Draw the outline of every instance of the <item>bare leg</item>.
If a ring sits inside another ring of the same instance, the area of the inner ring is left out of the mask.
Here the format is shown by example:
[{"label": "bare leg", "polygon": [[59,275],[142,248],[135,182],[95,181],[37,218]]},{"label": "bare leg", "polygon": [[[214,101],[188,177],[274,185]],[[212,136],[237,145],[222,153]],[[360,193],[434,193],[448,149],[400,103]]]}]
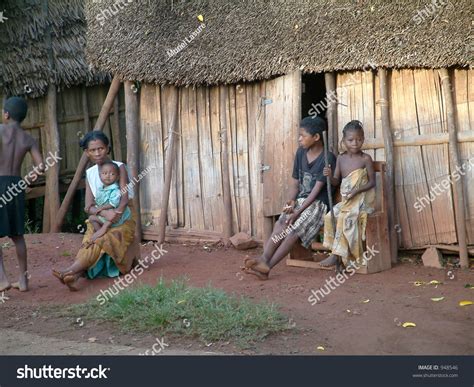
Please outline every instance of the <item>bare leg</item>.
[{"label": "bare leg", "polygon": [[284,240],[275,240],[277,236],[278,236],[284,231],[287,226],[284,220],[278,220],[275,224],[271,237],[266,242],[264,247],[264,251],[262,256],[268,265],[273,255],[277,249],[281,244]]},{"label": "bare leg", "polygon": [[338,262],[338,256],[333,254],[332,253],[329,257],[320,262],[320,266],[324,267],[328,267],[336,265]]},{"label": "bare leg", "polygon": [[108,229],[109,229],[112,224],[112,222],[108,221],[106,222],[104,222],[104,223],[100,229],[95,231],[95,233],[90,237],[91,242],[94,242],[99,238],[106,234]]},{"label": "bare leg", "polygon": [[19,281],[11,285],[23,292],[28,290],[28,283],[27,260],[27,252],[25,240],[23,235],[20,236],[15,236],[11,237],[11,238],[15,244],[17,257],[19,264],[19,268],[20,272],[19,277]]},{"label": "bare leg", "polygon": [[1,246],[0,247],[0,292],[10,289],[11,286],[6,275],[5,268],[4,270],[3,256],[3,252]]},{"label": "bare leg", "polygon": [[244,264],[246,269],[255,268],[260,272],[269,272],[269,263],[271,258],[278,247],[279,247],[283,240],[275,240],[278,235],[286,228],[285,220],[280,220],[276,222],[276,223],[270,237],[265,244],[263,254],[258,258],[248,258],[244,260]]},{"label": "bare leg", "polygon": [[294,245],[299,239],[299,236],[294,232],[293,232],[287,236],[280,245],[272,257],[269,263],[270,268],[272,268],[276,265],[286,256],[287,256],[291,249]]},{"label": "bare leg", "polygon": [[99,230],[101,228],[102,224],[101,220],[95,215],[90,215],[88,219],[90,223],[94,229],[95,232]]}]

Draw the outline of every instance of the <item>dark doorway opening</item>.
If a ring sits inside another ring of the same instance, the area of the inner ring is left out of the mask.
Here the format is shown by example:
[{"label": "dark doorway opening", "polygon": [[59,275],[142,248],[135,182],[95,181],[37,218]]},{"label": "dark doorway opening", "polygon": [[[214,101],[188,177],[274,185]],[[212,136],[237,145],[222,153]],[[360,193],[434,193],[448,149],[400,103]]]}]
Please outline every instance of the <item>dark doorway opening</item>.
[{"label": "dark doorway opening", "polygon": [[326,119],[326,112],[328,103],[326,99],[326,90],[324,73],[318,73],[316,74],[303,74],[302,79],[302,99],[301,103],[302,109],[301,113],[303,118],[309,116],[314,117],[319,116]]}]

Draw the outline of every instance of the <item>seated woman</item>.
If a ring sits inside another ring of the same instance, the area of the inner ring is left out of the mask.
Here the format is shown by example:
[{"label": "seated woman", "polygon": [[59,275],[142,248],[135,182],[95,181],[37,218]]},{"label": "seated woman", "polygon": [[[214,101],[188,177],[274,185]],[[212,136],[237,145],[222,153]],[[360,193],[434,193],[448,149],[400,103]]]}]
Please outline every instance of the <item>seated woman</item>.
[{"label": "seated woman", "polygon": [[[244,261],[244,272],[252,274],[263,280],[268,279],[269,271],[287,255],[298,239],[305,248],[310,248],[311,244],[323,223],[328,206],[328,197],[326,183],[326,178],[323,174],[325,163],[324,157],[323,134],[326,129],[326,122],[320,117],[306,117],[300,122],[299,148],[296,153],[292,177],[292,183],[290,187],[289,198],[278,221],[275,225],[271,236],[264,246],[263,255],[257,259],[249,258]],[[329,153],[329,163],[335,166],[336,158],[333,153]]]},{"label": "seated woman", "polygon": [[[95,231],[93,225],[87,220],[87,230],[84,236],[82,246],[78,252],[74,263],[64,270],[60,271],[53,269],[53,275],[73,291],[77,290],[76,285],[78,278],[84,275],[90,279],[101,277],[117,277],[120,273],[124,274],[130,271],[136,252],[139,252],[138,241],[134,241],[136,213],[129,198],[134,192],[127,187],[128,181],[128,174],[124,163],[113,161],[119,168],[120,172],[119,186],[122,193],[118,206],[113,209],[98,208],[95,204],[97,195],[103,186],[99,173],[99,167],[111,161],[108,156],[110,151],[109,140],[105,134],[99,131],[92,131],[87,133],[81,141],[80,145],[89,158],[95,165],[86,171],[86,187],[85,210],[89,216],[99,216],[112,224],[118,224],[114,227],[108,228],[101,237],[94,236]],[[133,215],[121,223],[120,221],[128,206],[131,210]]]}]

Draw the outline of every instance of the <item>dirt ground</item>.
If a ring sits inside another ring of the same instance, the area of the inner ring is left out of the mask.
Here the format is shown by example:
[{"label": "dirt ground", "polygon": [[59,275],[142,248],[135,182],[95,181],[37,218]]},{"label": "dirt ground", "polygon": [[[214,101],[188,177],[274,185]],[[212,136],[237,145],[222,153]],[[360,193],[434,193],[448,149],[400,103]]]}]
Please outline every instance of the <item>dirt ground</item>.
[{"label": "dirt ground", "polygon": [[[226,343],[202,343],[193,339],[170,338],[163,354],[204,354],[208,353],[247,354],[392,355],[465,355],[474,353],[474,343],[471,339],[474,313],[474,306],[458,306],[461,300],[474,300],[474,289],[464,288],[467,283],[474,284],[474,270],[457,270],[449,275],[443,270],[425,268],[414,261],[397,265],[389,271],[370,275],[356,275],[334,290],[319,303],[313,306],[308,301],[312,289],[318,290],[333,273],[328,271],[287,267],[283,262],[271,272],[270,281],[262,282],[253,277],[241,274],[239,268],[245,255],[255,256],[261,253],[260,249],[245,251],[213,247],[207,248],[201,245],[167,244],[163,247],[168,251],[134,283],[154,284],[161,276],[166,280],[187,276],[191,286],[201,287],[209,284],[230,293],[241,294],[255,300],[266,300],[278,304],[288,319],[289,330],[269,337],[252,348],[243,350]],[[80,303],[97,296],[101,288],[105,289],[113,283],[112,279],[81,280],[81,292],[71,293],[50,274],[52,267],[63,268],[72,262],[83,237],[78,234],[33,234],[26,236],[29,256],[30,292],[24,293],[9,289],[0,300],[0,354],[137,354],[156,343],[156,334],[124,334],[111,324],[94,321],[75,321],[70,317],[58,316],[57,309],[66,304]],[[4,252],[6,269],[11,280],[15,280],[17,269],[14,247],[8,239],[0,239]],[[440,285],[414,285],[415,281],[429,282],[433,280],[441,281]],[[148,245],[142,247],[142,257],[150,253],[154,246]],[[407,321],[417,323],[415,328],[403,328],[400,324]],[[441,302],[431,301],[433,297],[445,297]]]}]

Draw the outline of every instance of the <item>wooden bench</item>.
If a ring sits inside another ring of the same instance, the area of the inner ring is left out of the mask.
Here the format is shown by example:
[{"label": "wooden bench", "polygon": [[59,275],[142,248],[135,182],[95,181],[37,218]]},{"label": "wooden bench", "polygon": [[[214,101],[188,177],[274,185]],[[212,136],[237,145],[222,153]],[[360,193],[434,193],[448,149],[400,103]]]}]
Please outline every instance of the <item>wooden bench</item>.
[{"label": "wooden bench", "polygon": [[[362,274],[369,274],[391,269],[391,251],[390,247],[387,199],[386,178],[386,166],[385,162],[376,161],[374,164],[374,169],[376,173],[376,198],[375,211],[368,216],[366,231],[366,238],[364,252],[369,247],[379,252],[369,256],[366,265],[362,266],[356,272]],[[333,268],[326,268],[320,267],[319,262],[327,257],[328,249],[323,246],[321,242],[316,241],[312,243],[311,250],[305,248],[298,243],[292,249],[286,262],[288,266],[312,268],[333,270]]]}]

